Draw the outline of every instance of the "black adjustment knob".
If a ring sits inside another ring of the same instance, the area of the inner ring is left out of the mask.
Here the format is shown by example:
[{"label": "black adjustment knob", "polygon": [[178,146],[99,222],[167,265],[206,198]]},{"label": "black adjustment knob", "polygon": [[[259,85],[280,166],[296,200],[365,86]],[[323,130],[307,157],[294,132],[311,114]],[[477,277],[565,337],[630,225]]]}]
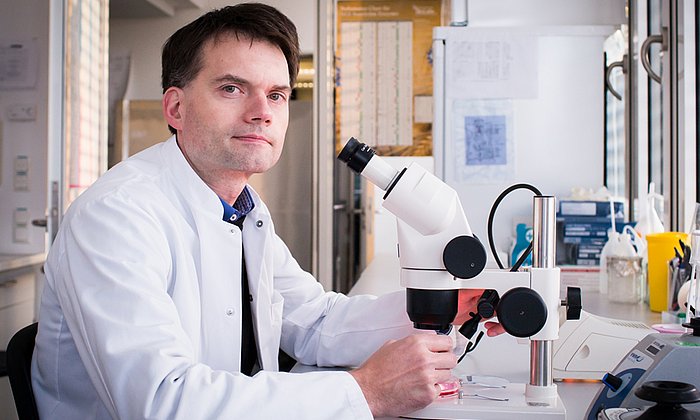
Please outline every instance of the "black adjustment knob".
[{"label": "black adjustment knob", "polygon": [[482,272],[486,264],[487,257],[485,248],[479,240],[474,236],[463,235],[454,238],[447,243],[443,252],[443,262],[448,272],[457,278],[466,279],[472,278]]},{"label": "black adjustment knob", "polygon": [[650,381],[646,382],[639,388],[635,390],[635,395],[641,399],[658,403],[673,404],[686,404],[700,402],[700,392],[691,384],[682,382],[670,381],[661,381]]},{"label": "black adjustment knob", "polygon": [[582,304],[581,289],[578,287],[567,287],[567,296],[566,307],[567,305],[566,318],[568,320],[576,320],[580,319],[581,312],[582,308]]},{"label": "black adjustment knob", "polygon": [[693,333],[692,335],[695,336],[700,336],[700,317],[692,317],[689,322],[683,323],[682,326],[689,329],[692,329]]},{"label": "black adjustment knob", "polygon": [[477,306],[477,313],[484,319],[489,319],[495,315],[496,309],[500,299],[498,294],[496,290],[486,289],[482,294],[478,301]]},{"label": "black adjustment knob", "polygon": [[545,324],[547,317],[547,308],[541,296],[535,291],[525,287],[517,287],[507,291],[501,298],[497,308],[497,317],[506,332],[513,336],[521,338],[529,337],[540,331]]},{"label": "black adjustment knob", "polygon": [[606,373],[602,379],[603,384],[613,391],[617,391],[622,385],[623,384],[623,380],[619,377],[611,373]]}]

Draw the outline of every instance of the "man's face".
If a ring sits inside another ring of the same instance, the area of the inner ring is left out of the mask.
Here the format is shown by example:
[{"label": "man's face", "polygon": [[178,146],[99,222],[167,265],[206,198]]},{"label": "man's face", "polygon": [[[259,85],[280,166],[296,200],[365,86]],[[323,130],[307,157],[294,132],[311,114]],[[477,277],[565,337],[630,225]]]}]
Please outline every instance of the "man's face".
[{"label": "man's face", "polygon": [[254,41],[244,37],[238,38],[233,34],[220,36],[205,43],[202,52],[202,68],[196,77],[182,89],[179,108],[180,116],[178,143],[194,168],[203,178],[232,176],[232,172],[247,177],[254,173],[264,172],[273,166],[280,156],[288,123],[288,102],[291,91],[286,58],[278,47],[266,42]]}]

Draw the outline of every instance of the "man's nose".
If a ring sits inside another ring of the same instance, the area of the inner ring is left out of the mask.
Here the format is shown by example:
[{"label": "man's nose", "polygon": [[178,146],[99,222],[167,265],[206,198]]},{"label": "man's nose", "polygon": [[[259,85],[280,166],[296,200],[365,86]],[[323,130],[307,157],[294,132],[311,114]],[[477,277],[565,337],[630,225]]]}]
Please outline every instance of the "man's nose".
[{"label": "man's nose", "polygon": [[247,118],[248,122],[269,125],[272,121],[272,111],[267,96],[261,94],[250,98],[247,111]]}]

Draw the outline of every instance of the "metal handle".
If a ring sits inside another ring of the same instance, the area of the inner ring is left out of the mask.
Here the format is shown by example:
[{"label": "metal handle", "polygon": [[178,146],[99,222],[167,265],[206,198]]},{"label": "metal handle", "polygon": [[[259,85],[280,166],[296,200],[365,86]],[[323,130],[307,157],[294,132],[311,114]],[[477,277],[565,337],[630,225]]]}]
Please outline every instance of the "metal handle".
[{"label": "metal handle", "polygon": [[655,73],[651,67],[649,55],[651,46],[654,43],[661,43],[661,50],[662,52],[667,50],[667,29],[662,27],[662,34],[652,35],[645,39],[640,49],[641,63],[650,78],[661,85],[661,77]]},{"label": "metal handle", "polygon": [[605,80],[605,85],[612,95],[619,100],[623,100],[622,95],[614,89],[611,83],[610,78],[613,69],[620,66],[624,74],[627,72],[627,55],[624,55],[622,60],[611,63],[606,69]]},{"label": "metal handle", "polygon": [[35,219],[31,221],[32,226],[47,228],[47,219]]}]

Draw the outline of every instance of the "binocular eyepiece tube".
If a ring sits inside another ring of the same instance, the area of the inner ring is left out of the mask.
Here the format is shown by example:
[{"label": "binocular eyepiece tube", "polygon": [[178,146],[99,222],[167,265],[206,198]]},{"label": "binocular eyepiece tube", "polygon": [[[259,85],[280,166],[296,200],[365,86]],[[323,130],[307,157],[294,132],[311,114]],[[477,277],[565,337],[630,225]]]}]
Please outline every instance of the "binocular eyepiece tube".
[{"label": "binocular eyepiece tube", "polygon": [[346,163],[349,168],[365,177],[375,185],[385,191],[388,189],[400,171],[397,170],[376,155],[373,149],[365,144],[360,142],[352,136],[338,155],[338,159]]}]

